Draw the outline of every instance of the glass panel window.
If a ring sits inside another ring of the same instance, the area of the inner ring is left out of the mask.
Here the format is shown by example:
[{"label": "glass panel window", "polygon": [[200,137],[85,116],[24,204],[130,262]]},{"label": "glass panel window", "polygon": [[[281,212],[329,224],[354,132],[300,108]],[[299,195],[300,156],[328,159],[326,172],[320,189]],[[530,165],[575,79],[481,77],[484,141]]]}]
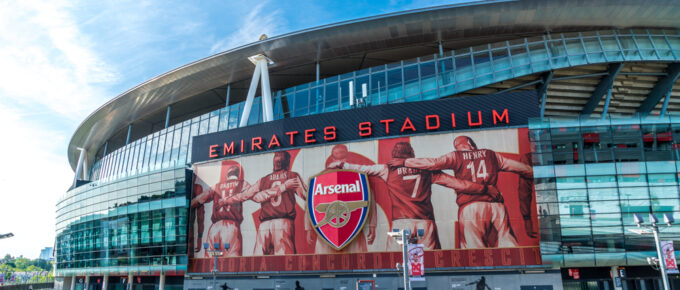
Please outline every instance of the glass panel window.
[{"label": "glass panel window", "polygon": [[171,166],[175,165],[178,158],[181,136],[182,131],[181,128],[177,128],[174,132],[172,144],[172,148],[170,154],[170,158],[169,165]]},{"label": "glass panel window", "polygon": [[382,72],[372,73],[370,77],[371,86],[369,94],[370,96],[370,104],[373,105],[384,104],[387,100],[387,85],[385,75],[385,71]]},{"label": "glass panel window", "polygon": [[601,176],[588,176],[586,180],[588,188],[614,187],[617,185],[616,177],[613,175],[605,175]]},{"label": "glass panel window", "polygon": [[680,200],[677,199],[677,192],[675,198],[669,199],[660,199],[652,198],[651,203],[652,211],[656,214],[677,212],[680,211]]},{"label": "glass panel window", "polygon": [[219,116],[214,116],[210,118],[209,123],[209,127],[208,132],[211,133],[215,132],[218,130],[219,120]]},{"label": "glass panel window", "polygon": [[649,193],[651,197],[656,199],[671,198],[680,198],[678,194],[678,190],[677,186],[673,185],[675,186],[650,186],[649,189]]},{"label": "glass panel window", "polygon": [[625,174],[623,175],[619,175],[617,176],[618,180],[618,183],[620,187],[629,187],[646,186],[647,184],[646,175],[644,174]]},{"label": "glass panel window", "polygon": [[[405,97],[416,95],[419,97],[420,92],[419,81],[419,74],[417,65],[410,65],[412,66],[407,66],[403,68],[404,78],[404,89]],[[414,101],[419,99],[417,97]]]},{"label": "glass panel window", "polygon": [[559,208],[560,215],[564,215],[581,216],[577,219],[588,219],[588,217],[583,217],[580,215],[589,215],[590,211],[589,206],[587,202],[571,202],[567,203],[560,203]]},{"label": "glass panel window", "polygon": [[[238,127],[239,121],[240,112],[240,108],[242,105],[240,102],[239,104],[233,105],[230,108],[229,119],[229,123],[228,128],[231,129]],[[193,132],[193,128],[195,124],[192,124],[192,130]],[[192,137],[196,135],[192,134]]]},{"label": "glass panel window", "polygon": [[556,178],[556,183],[557,189],[570,189],[581,188],[585,188],[586,183],[585,182],[585,178],[583,177],[558,177],[560,178]]},{"label": "glass panel window", "polygon": [[294,102],[294,110],[290,110],[293,112],[293,117],[308,115],[309,103],[309,90],[305,90],[303,91],[299,91],[295,93]]},{"label": "glass panel window", "polygon": [[[253,102],[247,124],[250,125],[261,123],[262,119],[262,105],[261,103],[262,99],[260,98],[255,98]],[[304,92],[308,93],[308,90]]]},{"label": "glass panel window", "polygon": [[223,131],[227,129],[228,129],[229,121],[229,108],[222,108],[221,110],[220,108],[219,123],[218,131]]},{"label": "glass panel window", "polygon": [[181,140],[179,150],[178,164],[186,164],[186,160],[188,148],[190,130],[190,126],[185,126],[182,128],[181,135]]},{"label": "glass panel window", "polygon": [[590,201],[607,200],[618,200],[619,196],[617,188],[589,188],[588,191],[589,199]]},{"label": "glass panel window", "polygon": [[156,134],[156,136],[154,136],[152,141],[151,148],[149,163],[149,170],[155,170],[156,159],[158,154],[158,146],[159,138]]},{"label": "glass panel window", "polygon": [[644,195],[640,195],[635,199],[621,198],[621,211],[625,213],[648,213],[650,208],[650,201],[648,197],[648,194],[645,187]]},{"label": "glass panel window", "polygon": [[339,88],[337,83],[334,83],[326,85],[325,89],[324,104],[324,111],[327,112],[337,111],[339,107],[339,97],[338,92]]},{"label": "glass panel window", "polygon": [[[172,131],[168,131],[167,135],[166,133],[166,138],[165,143],[162,154],[163,154],[163,159],[162,168],[167,168],[169,165],[173,157],[172,154],[173,140],[174,132]],[[176,158],[176,154],[175,157],[173,158]],[[160,152],[160,147],[159,150]]]},{"label": "glass panel window", "polygon": [[588,200],[587,199],[587,190],[583,189],[574,189],[572,190],[559,190],[557,191],[558,195],[558,198],[560,202],[584,201]]},{"label": "glass panel window", "polygon": [[609,201],[601,201],[591,202],[590,205],[590,211],[591,215],[593,215],[601,213],[618,213],[621,211],[618,200],[611,200]]},{"label": "glass panel window", "polygon": [[656,124],[654,125],[644,125],[642,129],[642,136],[645,155],[645,159],[648,161],[660,161],[673,160],[673,135],[670,127],[667,123],[662,125]]},{"label": "glass panel window", "polygon": [[436,89],[437,83],[434,78],[436,72],[435,69],[435,61],[425,62],[420,64],[420,72],[422,85],[421,90],[423,92],[431,90]]},{"label": "glass panel window", "polygon": [[401,69],[395,69],[388,71],[387,75],[388,87],[388,103],[397,102],[403,99],[402,81],[402,73]]}]

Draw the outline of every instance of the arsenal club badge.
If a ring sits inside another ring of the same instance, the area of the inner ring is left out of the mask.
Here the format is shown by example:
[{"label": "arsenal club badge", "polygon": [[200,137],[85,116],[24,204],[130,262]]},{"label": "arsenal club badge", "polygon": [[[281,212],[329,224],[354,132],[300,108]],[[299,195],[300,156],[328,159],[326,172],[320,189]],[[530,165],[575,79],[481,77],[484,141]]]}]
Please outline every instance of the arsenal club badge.
[{"label": "arsenal club badge", "polygon": [[366,175],[358,172],[346,170],[335,170],[325,172],[310,179],[307,199],[308,215],[317,234],[333,248],[340,250],[349,244],[358,234],[362,229],[369,213],[370,192]]}]

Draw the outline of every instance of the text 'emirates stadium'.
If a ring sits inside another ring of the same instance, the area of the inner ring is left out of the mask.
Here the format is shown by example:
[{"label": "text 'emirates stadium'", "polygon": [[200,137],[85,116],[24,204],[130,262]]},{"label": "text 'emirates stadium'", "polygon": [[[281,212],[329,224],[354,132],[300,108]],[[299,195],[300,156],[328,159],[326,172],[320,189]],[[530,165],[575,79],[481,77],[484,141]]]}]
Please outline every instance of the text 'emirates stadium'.
[{"label": "text 'emirates stadium'", "polygon": [[[602,0],[582,1],[520,0],[516,1],[484,1],[427,8],[353,20],[267,38],[187,64],[125,91],[88,115],[70,139],[68,158],[75,175],[72,187],[58,200],[56,228],[56,289],[310,289],[405,289],[403,259],[409,259],[411,289],[662,289],[664,283],[680,287],[673,242],[680,240],[680,227],[672,221],[680,218],[680,87],[675,87],[680,71],[680,1]],[[661,231],[659,242],[645,228],[655,223]],[[660,261],[667,266],[668,281],[661,280]]]}]

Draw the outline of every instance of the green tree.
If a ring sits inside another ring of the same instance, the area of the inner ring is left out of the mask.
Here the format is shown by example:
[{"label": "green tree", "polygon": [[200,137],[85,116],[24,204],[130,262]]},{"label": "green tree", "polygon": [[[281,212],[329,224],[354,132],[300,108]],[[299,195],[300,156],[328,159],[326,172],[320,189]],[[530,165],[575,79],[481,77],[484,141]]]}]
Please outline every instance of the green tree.
[{"label": "green tree", "polygon": [[14,260],[16,271],[27,271],[25,270],[30,264],[31,266],[31,262],[29,259],[25,258],[18,258]]}]

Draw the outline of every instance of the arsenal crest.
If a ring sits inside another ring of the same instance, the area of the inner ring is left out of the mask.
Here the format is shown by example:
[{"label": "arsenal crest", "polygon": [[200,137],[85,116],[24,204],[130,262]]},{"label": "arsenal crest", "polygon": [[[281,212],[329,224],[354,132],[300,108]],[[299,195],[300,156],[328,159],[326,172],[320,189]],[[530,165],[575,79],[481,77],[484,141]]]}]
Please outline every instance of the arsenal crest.
[{"label": "arsenal crest", "polygon": [[349,244],[362,229],[368,215],[370,198],[370,192],[366,175],[358,172],[346,170],[333,170],[317,175],[310,180],[308,192],[308,215],[315,230],[320,237],[336,250],[340,250]]}]

